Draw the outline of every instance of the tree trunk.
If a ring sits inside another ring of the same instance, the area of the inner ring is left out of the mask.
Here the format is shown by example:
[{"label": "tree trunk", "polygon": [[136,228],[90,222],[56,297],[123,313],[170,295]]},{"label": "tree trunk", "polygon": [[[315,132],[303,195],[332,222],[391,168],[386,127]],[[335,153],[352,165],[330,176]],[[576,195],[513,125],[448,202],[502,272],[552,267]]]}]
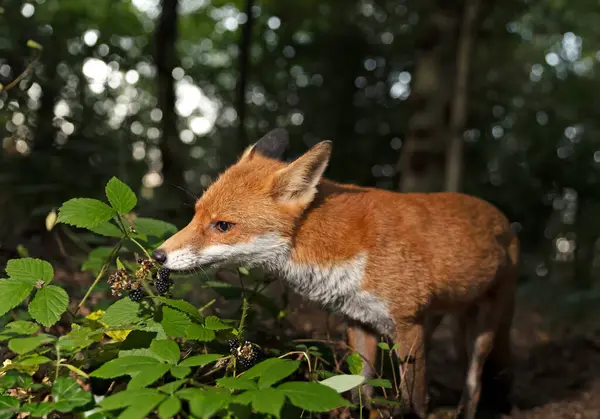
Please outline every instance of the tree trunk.
[{"label": "tree trunk", "polygon": [[245,12],[247,20],[242,29],[239,46],[239,73],[237,89],[237,104],[238,128],[238,142],[237,151],[241,151],[247,144],[247,134],[245,129],[246,113],[246,103],[245,98],[248,80],[250,61],[250,54],[252,35],[252,26],[253,22],[252,9],[254,4],[254,0],[246,0],[245,5]]},{"label": "tree trunk", "polygon": [[175,109],[175,88],[172,73],[177,64],[176,46],[177,32],[177,18],[178,0],[161,0],[162,8],[155,34],[155,64],[157,69],[158,95],[158,104],[162,114],[161,126],[162,130],[162,138],[159,146],[162,158],[162,168],[163,184],[159,189],[159,204],[168,206],[170,215],[176,216],[174,208],[182,208],[181,204],[185,198],[185,194],[181,189],[186,187],[181,160],[183,144],[179,141],[177,124],[178,119]]},{"label": "tree trunk", "polygon": [[462,182],[463,162],[463,133],[468,115],[468,89],[469,73],[472,53],[477,31],[476,22],[479,10],[480,0],[466,0],[463,13],[457,49],[456,64],[456,72],[452,105],[450,113],[450,123],[449,130],[450,136],[447,153],[446,166],[446,191],[460,191]]}]

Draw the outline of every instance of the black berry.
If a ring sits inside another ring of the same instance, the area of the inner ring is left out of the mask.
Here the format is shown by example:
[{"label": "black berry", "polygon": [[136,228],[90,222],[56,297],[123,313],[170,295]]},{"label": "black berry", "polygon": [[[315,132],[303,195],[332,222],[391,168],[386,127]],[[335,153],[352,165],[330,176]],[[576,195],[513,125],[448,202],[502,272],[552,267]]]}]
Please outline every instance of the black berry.
[{"label": "black berry", "polygon": [[160,268],[157,273],[157,277],[158,279],[162,279],[169,280],[170,278],[170,270],[167,268]]},{"label": "black berry", "polygon": [[245,370],[253,366],[263,358],[263,354],[260,348],[256,345],[250,342],[246,341],[243,346],[240,347],[239,344],[235,346],[232,346],[232,341],[230,341],[230,350],[236,359],[238,364],[241,368],[241,369]]},{"label": "black berry", "polygon": [[138,288],[133,290],[129,293],[129,297],[132,301],[137,302],[141,301],[141,300],[144,296],[144,291],[140,288]]},{"label": "black berry", "polygon": [[158,293],[162,295],[167,293],[168,292],[171,285],[171,283],[170,278],[166,280],[160,277],[155,281],[155,286]]},{"label": "black berry", "polygon": [[145,260],[141,257],[140,256],[137,260],[137,263],[141,265],[144,261]]},{"label": "black berry", "polygon": [[228,341],[230,350],[230,354],[235,355],[237,354],[237,351],[240,345],[239,340],[236,338],[234,338]]}]

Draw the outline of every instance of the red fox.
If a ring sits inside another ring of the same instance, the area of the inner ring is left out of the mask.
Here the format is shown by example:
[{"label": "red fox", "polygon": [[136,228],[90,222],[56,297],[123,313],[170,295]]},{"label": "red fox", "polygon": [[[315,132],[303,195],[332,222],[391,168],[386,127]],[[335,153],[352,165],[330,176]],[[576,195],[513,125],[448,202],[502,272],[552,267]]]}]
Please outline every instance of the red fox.
[{"label": "red fox", "polygon": [[466,419],[474,419],[481,391],[483,377],[489,368],[495,380],[503,384],[501,397],[507,397],[512,383],[510,336],[518,262],[518,239],[511,231],[508,220],[499,210],[485,201],[460,193],[401,193],[332,182],[323,178],[332,150],[331,141],[320,142],[294,161],[287,163],[278,158],[287,144],[287,133],[276,129],[253,145],[207,189],[195,205],[195,215],[189,224],[166,241],[152,254],[156,261],[175,271],[232,263],[261,267],[277,274],[301,295],[348,319],[352,325],[348,332],[350,343],[366,360],[363,375],[370,376],[377,351],[378,336],[385,334],[398,344],[397,354],[402,362],[402,395],[411,413],[424,418],[428,411],[426,350],[431,335],[444,314],[457,315],[465,338],[465,355],[469,360],[460,407]]}]

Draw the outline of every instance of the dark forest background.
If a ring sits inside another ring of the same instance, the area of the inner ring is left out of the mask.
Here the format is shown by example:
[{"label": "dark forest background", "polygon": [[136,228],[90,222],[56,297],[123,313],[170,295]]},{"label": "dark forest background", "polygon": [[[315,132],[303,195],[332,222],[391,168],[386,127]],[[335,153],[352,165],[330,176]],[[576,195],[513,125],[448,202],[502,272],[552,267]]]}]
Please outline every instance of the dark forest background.
[{"label": "dark forest background", "polygon": [[521,291],[525,302],[550,306],[543,316],[570,322],[570,328],[600,314],[600,6],[596,0],[425,0],[255,0],[235,1],[213,0],[0,0],[0,83],[11,88],[0,94],[0,263],[23,252],[68,266],[71,262],[63,249],[71,239],[92,248],[98,243],[86,235],[76,237],[58,228],[47,232],[45,217],[70,197],[102,197],[104,183],[115,174],[141,195],[140,214],[167,220],[181,227],[188,222],[196,196],[252,142],[274,127],[286,127],[292,139],[288,157],[294,157],[322,139],[332,140],[335,148],[327,176],[335,180],[403,191],[460,190],[492,201],[509,216],[522,242]]}]

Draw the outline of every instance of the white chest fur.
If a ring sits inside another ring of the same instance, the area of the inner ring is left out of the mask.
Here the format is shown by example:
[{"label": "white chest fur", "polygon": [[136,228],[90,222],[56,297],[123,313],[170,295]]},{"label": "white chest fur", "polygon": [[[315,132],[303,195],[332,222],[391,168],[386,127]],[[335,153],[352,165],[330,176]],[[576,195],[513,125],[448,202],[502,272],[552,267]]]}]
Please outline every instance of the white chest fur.
[{"label": "white chest fur", "polygon": [[361,285],[364,277],[367,259],[365,254],[360,254],[353,259],[340,263],[327,265],[307,264],[296,263],[288,259],[280,265],[279,269],[282,276],[297,293],[310,300],[318,303],[330,310],[366,324],[374,328],[380,333],[390,335],[394,334],[394,324],[386,304],[370,293],[361,289]]}]

